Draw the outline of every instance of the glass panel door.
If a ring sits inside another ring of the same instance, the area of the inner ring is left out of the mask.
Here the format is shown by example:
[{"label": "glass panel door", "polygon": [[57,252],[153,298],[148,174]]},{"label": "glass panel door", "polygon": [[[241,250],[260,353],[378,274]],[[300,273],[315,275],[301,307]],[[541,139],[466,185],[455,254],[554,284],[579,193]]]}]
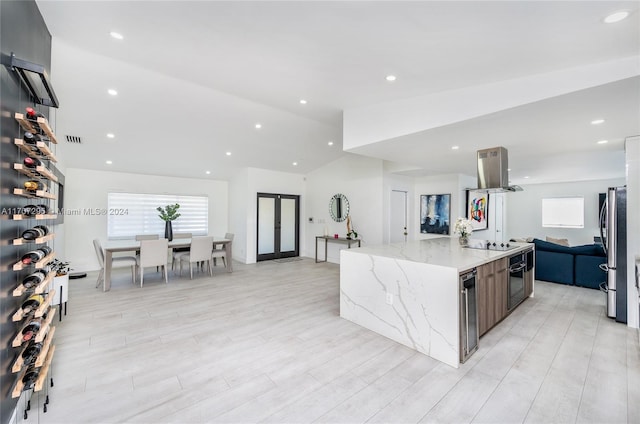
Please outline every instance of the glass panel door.
[{"label": "glass panel door", "polygon": [[288,252],[296,250],[296,199],[286,198],[281,198],[280,219],[281,217],[280,240],[280,252]]},{"label": "glass panel door", "polygon": [[258,255],[271,253],[272,255],[275,251],[275,204],[276,198],[260,197],[258,199]]}]

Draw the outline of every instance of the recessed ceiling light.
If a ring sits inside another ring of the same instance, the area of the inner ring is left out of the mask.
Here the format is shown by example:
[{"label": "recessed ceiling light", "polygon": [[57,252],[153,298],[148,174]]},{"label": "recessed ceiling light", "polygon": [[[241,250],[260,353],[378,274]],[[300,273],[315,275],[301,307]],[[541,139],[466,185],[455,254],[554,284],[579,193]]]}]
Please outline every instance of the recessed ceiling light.
[{"label": "recessed ceiling light", "polygon": [[205,172],[207,175],[211,174],[211,171],[207,171]]},{"label": "recessed ceiling light", "polygon": [[388,75],[384,78],[388,81],[391,82],[396,80],[396,76],[394,75]]},{"label": "recessed ceiling light", "polygon": [[259,129],[263,126],[259,123],[257,123],[256,125],[255,123],[255,128],[258,129]]},{"label": "recessed ceiling light", "polygon": [[333,141],[329,141],[328,144],[329,146],[333,146],[334,142],[333,144]]},{"label": "recessed ceiling light", "polygon": [[297,166],[299,164],[297,162],[293,162],[292,164],[293,166]]},{"label": "recessed ceiling light", "polygon": [[529,178],[529,176],[525,176],[522,178],[527,179]]},{"label": "recessed ceiling light", "polygon": [[112,133],[108,133],[106,134],[107,138],[111,138],[111,139],[115,138],[115,135]]},{"label": "recessed ceiling light", "polygon": [[605,23],[615,23],[621,21],[629,16],[629,12],[627,11],[619,11],[611,14],[607,16],[604,20]]},{"label": "recessed ceiling light", "polygon": [[110,34],[111,37],[116,39],[121,40],[124,38],[123,35],[117,32],[112,31]]},{"label": "recessed ceiling light", "polygon": [[307,104],[307,101],[304,99],[302,99],[298,102],[301,102],[299,103],[303,105]]},{"label": "recessed ceiling light", "polygon": [[108,89],[108,94],[113,95],[111,96],[115,96],[119,93],[114,89]]},{"label": "recessed ceiling light", "polygon": [[508,168],[507,171],[510,172],[511,170],[511,168]]},{"label": "recessed ceiling light", "polygon": [[603,119],[598,119],[591,121],[591,124],[594,125],[598,125],[603,123],[606,121]]},{"label": "recessed ceiling light", "polygon": [[111,165],[113,162],[111,160],[107,160],[105,163],[109,165]]},{"label": "recessed ceiling light", "polygon": [[232,153],[229,151],[227,151],[226,154],[228,156],[230,156]]},{"label": "recessed ceiling light", "polygon": [[608,143],[608,140],[601,140],[596,143],[598,144],[604,144]]},{"label": "recessed ceiling light", "polygon": [[451,149],[454,150],[458,150],[459,148],[459,146],[452,146]]}]

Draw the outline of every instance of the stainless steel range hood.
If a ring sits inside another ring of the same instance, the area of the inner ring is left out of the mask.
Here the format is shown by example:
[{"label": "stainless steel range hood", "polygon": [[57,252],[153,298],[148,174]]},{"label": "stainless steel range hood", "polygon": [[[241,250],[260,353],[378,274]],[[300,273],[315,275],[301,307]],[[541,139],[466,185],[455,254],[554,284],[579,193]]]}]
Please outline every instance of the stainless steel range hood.
[{"label": "stainless steel range hood", "polygon": [[495,147],[477,151],[477,179],[478,189],[485,190],[489,192],[505,192],[522,191],[522,188],[518,186],[509,186],[508,173],[508,156],[507,149],[503,147]]}]

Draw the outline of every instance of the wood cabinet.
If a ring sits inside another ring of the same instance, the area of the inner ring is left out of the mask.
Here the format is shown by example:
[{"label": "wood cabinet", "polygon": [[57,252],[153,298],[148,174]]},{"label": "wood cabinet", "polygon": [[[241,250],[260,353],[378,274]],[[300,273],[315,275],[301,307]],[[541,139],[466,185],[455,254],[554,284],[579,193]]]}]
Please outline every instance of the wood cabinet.
[{"label": "wood cabinet", "polygon": [[509,275],[508,270],[508,258],[502,258],[477,267],[477,276],[476,287],[478,306],[478,330],[480,335],[484,334],[497,323],[507,316],[508,312],[507,308],[508,282]]}]

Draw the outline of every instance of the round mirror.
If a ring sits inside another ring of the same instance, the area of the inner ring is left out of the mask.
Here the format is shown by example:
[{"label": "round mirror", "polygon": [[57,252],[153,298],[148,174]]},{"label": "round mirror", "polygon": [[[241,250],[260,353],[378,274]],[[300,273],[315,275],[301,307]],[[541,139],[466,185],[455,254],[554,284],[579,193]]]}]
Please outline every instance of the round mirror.
[{"label": "round mirror", "polygon": [[335,194],[331,199],[329,207],[330,214],[333,220],[337,222],[341,222],[345,220],[349,214],[349,204],[348,200],[346,196],[342,194]]}]

